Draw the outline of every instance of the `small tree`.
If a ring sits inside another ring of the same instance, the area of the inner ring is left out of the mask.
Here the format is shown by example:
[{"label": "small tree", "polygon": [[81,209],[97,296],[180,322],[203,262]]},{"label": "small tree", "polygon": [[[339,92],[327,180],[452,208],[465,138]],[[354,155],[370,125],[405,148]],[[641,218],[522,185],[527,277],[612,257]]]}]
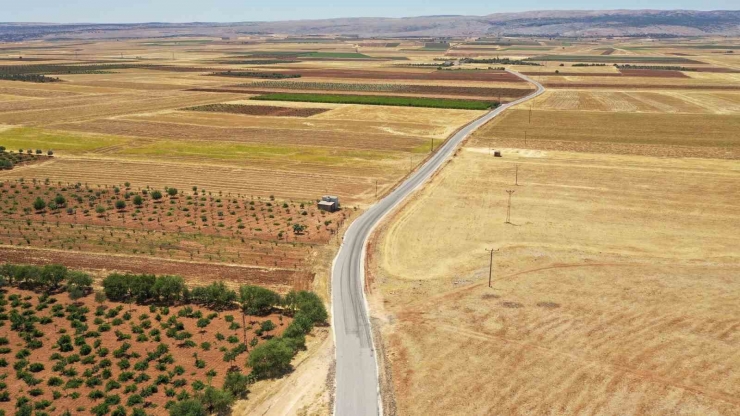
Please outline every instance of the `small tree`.
[{"label": "small tree", "polygon": [[180,300],[182,296],[185,286],[183,279],[178,276],[163,275],[156,278],[156,280],[152,288],[154,295],[158,297],[160,301],[166,304],[171,304]]},{"label": "small tree", "polygon": [[156,190],[154,190],[150,194],[153,200],[158,201],[162,199],[162,194],[160,191]]},{"label": "small tree", "polygon": [[200,400],[193,399],[176,402],[169,407],[169,412],[170,416],[208,416],[208,413],[204,407]]},{"label": "small tree", "polygon": [[98,205],[95,210],[96,213],[100,216],[101,216],[106,212],[106,208],[104,206],[100,205]]},{"label": "small tree", "polygon": [[234,398],[231,393],[223,390],[208,386],[205,390],[201,400],[203,404],[209,412],[219,414],[219,415],[227,413],[230,409],[230,407],[234,400]]},{"label": "small tree", "polygon": [[60,207],[62,207],[66,205],[66,199],[60,194],[59,194],[55,197],[54,202]]},{"label": "small tree", "polygon": [[167,189],[167,192],[170,197],[174,197],[177,196],[178,192],[179,191],[175,188],[172,187]]},{"label": "small tree", "polygon": [[238,398],[245,398],[248,392],[248,387],[251,383],[253,379],[252,378],[237,371],[227,373],[223,385],[223,390],[229,392],[233,397]]},{"label": "small tree", "polygon": [[53,150],[48,150],[47,153],[48,156],[53,156],[54,154]]},{"label": "small tree", "polygon": [[124,200],[118,200],[115,202],[115,206],[118,211],[123,210],[126,208],[126,204]]},{"label": "small tree", "polygon": [[55,264],[47,265],[42,268],[40,275],[40,279],[42,284],[47,287],[47,290],[51,290],[56,289],[59,285],[66,277],[68,272],[66,266]]},{"label": "small tree", "polygon": [[291,362],[294,352],[292,348],[280,338],[274,338],[254,348],[248,358],[247,363],[252,369],[253,374],[259,379],[272,378],[280,377],[291,370]]},{"label": "small tree", "polygon": [[128,276],[114,273],[107,276],[102,283],[105,296],[103,299],[107,298],[113,301],[123,301],[127,299],[130,293],[129,288],[129,281]]},{"label": "small tree", "polygon": [[307,226],[305,225],[294,223],[292,227],[293,229],[294,234],[298,235],[303,233],[307,228]]},{"label": "small tree", "polygon": [[139,195],[135,195],[133,199],[133,202],[135,206],[140,207],[143,205],[143,198]]},{"label": "small tree", "polygon": [[76,300],[85,296],[92,290],[92,286],[93,280],[89,275],[78,271],[73,271],[68,273],[67,278],[67,286],[66,288],[69,295],[72,300]]},{"label": "small tree", "polygon": [[41,211],[45,209],[46,207],[46,203],[42,198],[38,197],[34,200],[33,207],[36,211]]}]

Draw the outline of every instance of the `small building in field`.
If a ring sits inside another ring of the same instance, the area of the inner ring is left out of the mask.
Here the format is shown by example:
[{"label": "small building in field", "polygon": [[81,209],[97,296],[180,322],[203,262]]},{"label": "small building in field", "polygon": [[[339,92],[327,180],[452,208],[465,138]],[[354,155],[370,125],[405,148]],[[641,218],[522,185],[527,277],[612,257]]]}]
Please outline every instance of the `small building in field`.
[{"label": "small building in field", "polygon": [[340,205],[338,196],[335,196],[326,195],[322,196],[321,200],[318,204],[318,208],[324,211],[333,212],[339,209]]},{"label": "small building in field", "polygon": [[336,203],[335,202],[325,201],[319,201],[318,206],[319,210],[325,211],[332,212],[336,211],[338,208]]},{"label": "small building in field", "polygon": [[339,197],[330,195],[324,195],[326,196],[322,196],[322,201],[333,202],[335,202],[337,206],[337,208],[340,207]]}]

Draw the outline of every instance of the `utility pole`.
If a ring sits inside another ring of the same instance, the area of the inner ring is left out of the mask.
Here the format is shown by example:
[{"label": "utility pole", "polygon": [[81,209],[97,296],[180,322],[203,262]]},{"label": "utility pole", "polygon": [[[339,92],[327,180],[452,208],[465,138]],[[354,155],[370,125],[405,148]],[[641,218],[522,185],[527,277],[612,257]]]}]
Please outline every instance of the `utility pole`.
[{"label": "utility pole", "polygon": [[515,167],[515,185],[518,186],[518,164],[516,164]]},{"label": "utility pole", "polygon": [[494,252],[496,252],[499,250],[490,249],[486,249],[486,251],[490,252],[489,272],[489,288],[493,287],[492,286],[492,272],[493,258]]},{"label": "utility pole", "polygon": [[506,219],[505,223],[507,224],[511,224],[510,218],[511,206],[511,197],[515,190],[506,190],[506,191],[509,195],[508,202]]},{"label": "utility pole", "polygon": [[533,103],[531,103],[529,113],[529,119],[528,123],[531,124],[531,120],[532,112]]},{"label": "utility pole", "polygon": [[376,178],[375,185],[375,197],[377,200],[378,194],[378,181]]},{"label": "utility pole", "polygon": [[431,138],[431,145],[430,152],[433,152],[434,150],[434,138]]}]

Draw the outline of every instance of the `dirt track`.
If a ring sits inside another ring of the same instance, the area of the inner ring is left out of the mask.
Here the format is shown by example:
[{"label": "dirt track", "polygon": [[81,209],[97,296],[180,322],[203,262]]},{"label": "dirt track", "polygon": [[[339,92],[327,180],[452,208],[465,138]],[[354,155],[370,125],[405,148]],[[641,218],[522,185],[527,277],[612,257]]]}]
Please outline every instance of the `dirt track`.
[{"label": "dirt track", "polygon": [[314,273],[281,269],[272,269],[225,264],[168,260],[144,256],[83,253],[79,252],[55,250],[14,248],[3,246],[0,250],[0,259],[8,262],[44,265],[53,263],[64,264],[70,267],[106,273],[116,272],[147,273],[160,275],[177,274],[185,277],[188,282],[203,284],[221,281],[233,286],[244,284],[259,284],[281,292],[286,292],[291,289],[305,290],[310,288]]}]

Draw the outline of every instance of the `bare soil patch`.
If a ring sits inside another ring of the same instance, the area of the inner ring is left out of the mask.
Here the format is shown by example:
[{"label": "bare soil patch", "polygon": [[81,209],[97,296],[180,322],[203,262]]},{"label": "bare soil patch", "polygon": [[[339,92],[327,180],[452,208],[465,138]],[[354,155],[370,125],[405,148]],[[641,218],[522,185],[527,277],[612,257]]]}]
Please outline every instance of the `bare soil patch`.
[{"label": "bare soil patch", "polygon": [[544,82],[543,85],[548,88],[599,88],[622,89],[650,89],[673,90],[740,90],[740,86],[728,85],[714,85],[674,84],[628,84],[624,83],[614,84],[597,84],[573,82],[574,83],[552,82]]},{"label": "bare soil patch", "polygon": [[[41,335],[42,346],[25,359],[29,364],[40,363],[44,369],[31,374],[42,383],[33,387],[9,377],[4,380],[11,397],[29,396],[35,404],[47,399],[57,415],[68,409],[73,414],[89,414],[92,407],[103,402],[105,397],[94,399],[88,397],[93,390],[100,390],[107,397],[117,395],[121,405],[131,409],[135,404],[127,405],[128,398],[135,395],[142,396],[142,402],[135,405],[146,407],[147,414],[167,415],[164,405],[183,391],[194,397],[206,384],[220,388],[232,364],[224,361],[222,347],[231,349],[243,341],[240,311],[215,312],[196,306],[191,306],[192,313],[212,317],[208,326],[202,329],[197,327],[198,318],[177,315],[185,307],[179,306],[164,308],[106,302],[98,304],[91,295],[74,302],[65,293],[53,295],[42,304],[40,295],[30,291],[12,288],[4,294],[4,310],[33,311],[40,317],[49,317],[48,322],[35,324]],[[247,339],[256,341],[255,346],[274,336],[279,336],[291,322],[291,317],[273,314],[263,317],[248,317]],[[90,336],[82,338],[88,347],[99,341],[99,345],[85,355],[82,345],[74,345],[71,352],[61,352],[57,342],[65,335],[75,338],[75,329],[66,317],[72,305],[87,308],[85,315]],[[3,336],[9,340],[10,353],[0,355],[8,361],[9,368],[21,360],[16,357],[24,342],[16,331],[9,331],[7,322]],[[186,346],[185,341],[178,341],[165,335],[166,329],[161,326],[171,318],[182,324],[183,330],[190,333],[195,346]],[[148,354],[162,351],[161,343],[166,351],[143,369],[136,370],[134,365],[145,360]],[[69,375],[61,375],[55,368],[60,359],[52,359],[55,353],[71,362],[63,366]],[[274,323],[275,329],[258,336],[255,332],[267,319]],[[248,352],[240,356],[233,364],[244,372],[248,372],[245,362]],[[10,414],[14,411],[15,400],[0,403],[0,408]],[[53,376],[62,380],[60,385],[48,385]],[[99,371],[94,375],[84,376],[97,365]],[[80,380],[79,387],[71,387],[70,381]],[[19,302],[8,302],[11,296],[18,296]],[[38,388],[40,394],[29,395],[34,388]],[[236,337],[236,343],[229,342],[226,337]],[[140,335],[132,331],[134,327],[140,328]],[[227,316],[231,316],[236,325],[227,321]],[[77,354],[77,361],[68,359]],[[117,358],[117,350],[124,351]],[[203,343],[209,343],[208,348],[203,348]],[[175,395],[168,396],[170,389]],[[60,396],[54,398],[55,390]],[[43,309],[35,310],[41,304]]]},{"label": "bare soil patch", "polygon": [[331,110],[327,108],[301,108],[289,107],[269,106],[249,105],[227,104],[214,104],[202,106],[185,108],[185,110],[196,111],[229,113],[238,114],[262,116],[285,117],[308,117]]}]

